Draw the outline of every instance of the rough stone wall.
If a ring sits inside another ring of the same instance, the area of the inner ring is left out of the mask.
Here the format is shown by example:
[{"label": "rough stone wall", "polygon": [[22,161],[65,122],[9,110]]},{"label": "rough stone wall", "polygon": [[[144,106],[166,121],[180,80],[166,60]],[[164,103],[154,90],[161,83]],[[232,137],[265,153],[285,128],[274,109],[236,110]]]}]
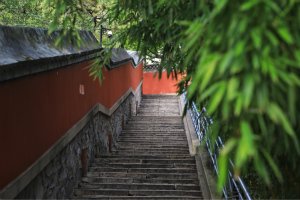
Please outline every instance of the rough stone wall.
[{"label": "rough stone wall", "polygon": [[109,154],[109,135],[113,134],[113,146],[122,130],[122,115],[124,115],[125,123],[129,117],[129,104],[131,103],[132,107],[131,111],[134,116],[136,112],[136,100],[140,105],[142,87],[140,87],[135,95],[130,94],[110,117],[101,113],[97,113],[65,148],[46,166],[16,198],[17,199],[66,199],[73,195],[75,187],[76,189],[82,177],[82,165],[81,160],[82,154],[82,150],[86,149],[87,168],[94,159],[96,155],[102,155]]}]

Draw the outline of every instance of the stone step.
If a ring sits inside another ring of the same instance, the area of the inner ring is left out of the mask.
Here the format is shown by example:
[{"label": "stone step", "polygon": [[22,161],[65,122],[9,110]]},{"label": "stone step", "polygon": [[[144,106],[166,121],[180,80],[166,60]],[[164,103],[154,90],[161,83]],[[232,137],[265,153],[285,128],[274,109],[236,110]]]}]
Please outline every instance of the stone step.
[{"label": "stone step", "polygon": [[[95,157],[98,158],[103,158],[101,159],[108,158],[125,158],[130,159],[134,158],[139,159],[182,159],[189,158],[193,159],[195,157],[193,156],[187,155],[181,156],[183,155],[173,156],[175,155],[169,156],[153,156],[149,155],[151,156],[137,155],[133,155],[127,154],[129,155],[99,155]],[[129,148],[131,148],[130,146]]]},{"label": "stone step", "polygon": [[[140,148],[145,148],[149,149],[154,148],[159,148],[163,149],[167,148],[174,149],[186,149],[188,146],[186,142],[185,144],[177,145],[172,145],[168,146],[167,144],[147,144],[149,145],[144,144],[138,145],[140,144],[135,144],[135,148],[139,149]],[[116,148],[118,148],[131,149],[132,147],[133,146],[128,146],[125,144],[116,144]]]},{"label": "stone step", "polygon": [[130,125],[131,126],[144,126],[159,125],[167,125],[171,126],[175,125],[177,126],[181,125],[179,126],[184,126],[184,124],[180,122],[179,123],[175,121],[171,121],[171,120],[169,121],[161,121],[157,122],[145,121],[132,121],[126,122],[126,126]]},{"label": "stone step", "polygon": [[[186,138],[180,137],[145,137],[143,142],[141,143],[150,142],[174,142],[186,142]],[[122,137],[118,138],[117,142],[141,142],[141,141],[143,137]]]},{"label": "stone step", "polygon": [[182,132],[184,131],[184,128],[182,127],[158,127],[160,126],[154,127],[131,127],[125,126],[123,130],[140,130],[155,131],[160,131],[162,132],[163,130],[167,131]]},{"label": "stone step", "polygon": [[183,124],[174,123],[170,122],[167,122],[163,123],[136,123],[126,124],[125,127],[142,127],[140,126],[145,127],[162,127],[160,128],[169,127],[182,127],[182,128],[184,127]]},{"label": "stone step", "polygon": [[149,136],[155,136],[166,135],[166,136],[168,135],[172,135],[177,136],[177,135],[182,136],[180,135],[186,134],[181,130],[182,131],[174,130],[170,131],[169,129],[169,131],[165,130],[166,131],[156,130],[141,130],[143,131],[139,130],[122,130],[121,134],[119,135],[126,135],[124,134],[132,135]]},{"label": "stone step", "polygon": [[177,104],[176,110],[178,110],[178,100],[170,100],[172,101],[165,100],[159,99],[161,100],[143,100],[141,103],[142,106],[148,105],[152,105],[156,106],[154,105],[160,106],[167,109],[168,108],[172,106],[176,106]]},{"label": "stone step", "polygon": [[[139,152],[130,152],[133,155],[188,155],[188,153],[180,152],[172,152],[170,151],[166,152],[168,151],[164,152],[150,152],[143,151]],[[129,152],[116,151],[115,151],[111,153],[114,153],[112,154],[127,155],[128,153]]]},{"label": "stone step", "polygon": [[192,199],[194,200],[203,199],[203,197],[191,196],[115,196],[97,195],[83,195],[81,196],[72,196],[69,198],[74,199],[98,199],[115,200],[132,199],[152,199],[150,200],[157,199],[164,199],[185,200]]},{"label": "stone step", "polygon": [[[119,141],[118,144],[121,145],[135,145],[133,146],[138,145],[164,145],[170,141],[160,141],[162,142],[156,141],[144,141],[134,142],[126,141],[128,142]],[[172,144],[175,145],[188,145],[188,143],[184,141],[172,141]]]},{"label": "stone step", "polygon": [[151,104],[153,105],[144,106],[140,106],[142,107],[138,108],[138,112],[166,112],[175,113],[179,113],[179,110],[177,110],[178,104],[169,105],[169,108],[167,109],[165,109],[163,105]]},{"label": "stone step", "polygon": [[197,178],[197,174],[195,173],[139,173],[133,172],[129,173],[117,172],[93,172],[89,171],[91,172],[87,172],[86,176],[89,177],[116,177],[120,178],[120,177],[125,178],[129,178],[148,179],[190,179]]},{"label": "stone step", "polygon": [[146,133],[126,133],[122,132],[119,137],[118,139],[121,138],[131,137],[134,138],[142,138],[153,139],[170,138],[174,139],[178,138],[182,138],[186,139],[186,135],[181,134],[183,133],[179,133],[171,134],[173,133],[158,134],[154,134],[150,135]]},{"label": "stone step", "polygon": [[172,114],[168,113],[170,114],[162,113],[137,113],[136,117],[137,116],[174,116],[172,117],[177,116],[181,116],[179,114],[175,113],[176,114]]},{"label": "stone step", "polygon": [[199,197],[203,195],[200,191],[188,190],[190,191],[184,190],[124,190],[118,189],[120,190],[112,189],[75,189],[75,194],[76,196],[89,195],[98,195],[123,196],[144,196],[148,195],[153,196],[165,196],[163,195],[170,196],[177,196],[181,195],[188,196],[197,196]]},{"label": "stone step", "polygon": [[129,158],[95,158],[94,161],[94,163],[132,163],[138,163],[142,164],[147,163],[158,163],[162,164],[171,163],[190,163],[195,164],[195,159],[193,158],[184,158],[182,159],[178,158],[171,159],[173,158],[167,159],[157,159],[153,158],[147,159]]},{"label": "stone step", "polygon": [[197,171],[196,169],[182,168],[121,168],[103,167],[89,167],[89,171],[92,172],[113,172],[132,173],[196,173]]},{"label": "stone step", "polygon": [[140,130],[133,129],[129,131],[127,130],[122,130],[122,132],[132,132],[147,133],[185,133],[184,131],[184,127],[183,127],[179,129],[182,129],[180,130],[176,130],[178,129],[172,130],[168,130],[164,128],[164,130],[148,130],[146,129],[142,131]]},{"label": "stone step", "polygon": [[170,149],[166,148],[149,148],[145,147],[135,148],[134,147],[130,148],[126,148],[116,147],[115,149],[114,147],[112,151],[123,151],[129,153],[127,154],[135,153],[133,154],[138,154],[138,152],[150,152],[154,153],[165,152],[163,153],[169,152],[173,152],[173,156],[177,151],[180,154],[186,153],[186,155],[189,155],[189,150],[185,148],[174,148]]},{"label": "stone step", "polygon": [[175,94],[171,94],[171,93],[169,94],[145,94],[143,95],[143,99],[154,99],[158,98],[169,99],[175,98],[177,99],[180,97]]},{"label": "stone step", "polygon": [[126,123],[130,124],[138,123],[142,123],[146,124],[151,123],[176,123],[183,124],[181,116],[171,117],[160,117],[144,116],[138,117],[134,116],[130,118],[129,118]]},{"label": "stone step", "polygon": [[120,140],[121,139],[129,139],[144,140],[142,139],[147,140],[164,139],[179,139],[183,140],[184,138],[186,141],[186,136],[184,135],[153,135],[153,136],[137,134],[122,134],[124,135],[120,135],[118,139]]},{"label": "stone step", "polygon": [[129,183],[131,184],[125,183],[80,183],[79,185],[81,189],[85,188],[94,189],[126,189],[135,190],[139,189],[148,190],[198,190],[200,189],[198,185],[192,185],[172,184],[163,184],[165,185],[157,184],[145,184]]},{"label": "stone step", "polygon": [[185,168],[196,169],[196,165],[194,164],[188,163],[178,163],[160,164],[146,164],[128,163],[93,163],[92,162],[91,167],[103,167],[120,168],[129,168],[133,169],[138,168],[138,169],[143,168],[176,168],[180,169],[181,168]]},{"label": "stone step", "polygon": [[189,153],[189,150],[185,148],[155,148],[139,147],[133,147],[123,148],[119,147],[114,150],[121,151],[132,151],[137,152],[142,151],[155,152],[168,151],[185,152]]},{"label": "stone step", "polygon": [[[178,99],[167,100],[161,99],[143,99],[141,103],[141,105],[146,105],[157,104],[164,105],[166,107],[173,104],[178,104]],[[178,110],[178,107],[177,108]]]},{"label": "stone step", "polygon": [[163,184],[161,185],[168,184],[175,184],[180,185],[178,184],[186,185],[184,184],[195,185],[199,185],[199,182],[197,178],[187,179],[161,179],[157,178],[153,179],[143,179],[135,178],[117,177],[83,177],[82,180],[83,182],[94,183],[130,183],[149,184]]}]

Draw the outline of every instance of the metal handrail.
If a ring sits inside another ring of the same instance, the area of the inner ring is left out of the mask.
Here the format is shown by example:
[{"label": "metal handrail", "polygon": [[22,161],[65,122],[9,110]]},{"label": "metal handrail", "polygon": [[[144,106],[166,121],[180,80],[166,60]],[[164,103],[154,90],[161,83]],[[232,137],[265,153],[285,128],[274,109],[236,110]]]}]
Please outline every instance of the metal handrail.
[{"label": "metal handrail", "polygon": [[[196,104],[193,102],[189,109],[192,119],[193,124],[199,140],[199,143],[205,142],[214,168],[216,174],[219,176],[217,158],[219,154],[222,147],[224,147],[224,144],[220,137],[218,137],[213,146],[213,149],[211,149],[211,144],[209,136],[205,138],[207,131],[209,131],[209,126],[214,122],[209,116],[205,116],[206,108],[205,110],[205,106],[199,114]],[[252,199],[248,191],[246,186],[243,181],[239,176],[235,179],[232,174],[232,172],[228,169],[228,181],[226,185],[222,189],[223,194],[226,199],[247,199],[251,200]],[[186,93],[183,93],[183,98],[185,103],[187,103]],[[230,165],[234,169],[233,161],[229,158]]]}]

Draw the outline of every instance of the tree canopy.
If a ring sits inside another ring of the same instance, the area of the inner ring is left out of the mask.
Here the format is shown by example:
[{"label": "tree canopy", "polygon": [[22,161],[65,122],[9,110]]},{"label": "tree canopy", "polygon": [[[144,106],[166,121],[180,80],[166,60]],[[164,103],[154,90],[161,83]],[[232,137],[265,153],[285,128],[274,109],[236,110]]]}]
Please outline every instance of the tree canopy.
[{"label": "tree canopy", "polygon": [[[274,180],[287,183],[291,183],[291,187],[299,187],[300,173],[296,171],[300,163],[300,149],[299,145],[300,129],[300,25],[300,0],[294,0],[185,0],[115,0],[111,4],[107,14],[102,19],[102,23],[117,27],[113,39],[106,45],[112,47],[124,47],[139,51],[142,56],[149,56],[161,59],[158,75],[165,68],[169,75],[174,72],[175,76],[179,73],[185,74],[185,78],[180,81],[178,93],[187,92],[189,102],[195,101],[200,108],[207,107],[207,112],[214,120],[211,135],[212,139],[220,136],[227,141],[219,159],[220,171],[226,171],[228,167],[228,157],[232,157],[234,162],[236,176],[247,172],[247,167],[252,165],[258,175],[271,188]],[[74,25],[79,16],[89,12],[86,5],[95,1],[89,0],[47,0],[48,5],[54,6],[51,30],[61,25],[65,30],[70,30],[74,34],[79,27]],[[102,79],[102,65],[109,61],[110,52],[102,51],[106,54],[97,60],[91,68],[91,74],[96,78]],[[220,174],[219,185],[223,184],[226,178],[226,173]],[[277,196],[281,195],[271,191]],[[294,196],[283,196],[290,198]]]}]

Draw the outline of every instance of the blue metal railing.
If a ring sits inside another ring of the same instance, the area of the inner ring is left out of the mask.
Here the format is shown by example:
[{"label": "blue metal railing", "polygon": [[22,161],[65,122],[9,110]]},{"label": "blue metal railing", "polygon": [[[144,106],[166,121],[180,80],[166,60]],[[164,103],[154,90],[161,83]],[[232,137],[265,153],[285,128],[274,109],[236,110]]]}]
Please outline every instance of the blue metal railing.
[{"label": "blue metal railing", "polygon": [[[208,126],[214,122],[209,116],[205,116],[206,109],[204,107],[199,114],[196,104],[193,102],[190,106],[190,112],[192,119],[193,124],[197,134],[199,141],[199,143],[206,142],[206,147],[208,151],[216,174],[219,176],[218,165],[217,158],[219,154],[222,147],[224,147],[224,143],[219,136],[215,141],[215,144],[213,145],[213,149],[211,149],[211,142],[209,137],[205,137],[207,132],[210,126]],[[233,176],[232,173],[229,169],[228,172],[228,181],[222,189],[223,194],[226,199],[252,199],[248,191],[246,186],[241,178],[239,176],[236,180]],[[183,98],[186,104],[187,103],[186,94],[187,93],[183,93]],[[229,162],[232,168],[234,169],[233,163],[230,158]]]}]

